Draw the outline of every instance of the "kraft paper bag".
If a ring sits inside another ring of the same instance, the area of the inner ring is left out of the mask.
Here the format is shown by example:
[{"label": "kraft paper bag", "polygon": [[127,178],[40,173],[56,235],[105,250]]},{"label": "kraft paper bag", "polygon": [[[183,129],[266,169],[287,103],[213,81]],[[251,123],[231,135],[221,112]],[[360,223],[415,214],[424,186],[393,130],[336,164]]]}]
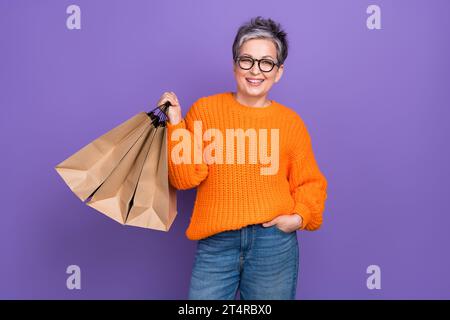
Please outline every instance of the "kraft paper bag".
[{"label": "kraft paper bag", "polygon": [[168,174],[167,135],[167,130],[165,126],[157,130],[152,143],[139,180],[133,202],[126,224],[129,225],[165,231],[169,230],[177,214],[176,191],[169,183]]},{"label": "kraft paper bag", "polygon": [[88,200],[86,204],[122,224],[127,225],[165,231],[169,230],[177,214],[176,201],[176,190],[170,185],[168,175],[167,136],[167,129],[165,125],[167,118],[165,113],[170,104],[166,104],[162,110],[158,107],[147,113],[141,112],[95,140],[56,166],[56,170],[73,192],[83,201]]},{"label": "kraft paper bag", "polygon": [[93,193],[105,180],[133,145],[151,124],[149,117],[145,112],[141,112],[93,141],[59,164],[55,168],[58,173],[73,192],[83,201],[90,197]]},{"label": "kraft paper bag", "polygon": [[103,213],[120,223],[124,224],[127,218],[133,196],[151,143],[149,136],[156,128],[148,126],[145,131],[134,144],[101,186],[95,192],[86,204]]}]

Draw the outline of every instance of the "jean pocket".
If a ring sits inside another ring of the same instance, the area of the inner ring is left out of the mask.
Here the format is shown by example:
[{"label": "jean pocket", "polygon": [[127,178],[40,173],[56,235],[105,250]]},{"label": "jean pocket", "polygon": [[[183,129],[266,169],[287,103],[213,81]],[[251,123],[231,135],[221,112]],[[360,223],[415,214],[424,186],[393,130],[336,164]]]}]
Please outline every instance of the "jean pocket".
[{"label": "jean pocket", "polygon": [[282,234],[288,235],[294,233],[295,231],[295,230],[291,232],[286,232],[282,230],[275,224],[274,226],[273,224],[273,228],[278,232]]}]

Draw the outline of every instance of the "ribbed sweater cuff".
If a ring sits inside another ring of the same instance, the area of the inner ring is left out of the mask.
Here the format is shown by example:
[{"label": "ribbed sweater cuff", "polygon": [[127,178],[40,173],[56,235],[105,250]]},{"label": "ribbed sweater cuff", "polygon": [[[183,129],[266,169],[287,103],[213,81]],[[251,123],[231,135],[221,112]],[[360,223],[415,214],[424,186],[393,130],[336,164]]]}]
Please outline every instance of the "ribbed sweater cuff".
[{"label": "ribbed sweater cuff", "polygon": [[184,119],[181,119],[181,121],[175,125],[172,125],[168,120],[166,124],[167,126],[168,131],[171,132],[176,129],[181,128],[186,128],[186,124]]},{"label": "ribbed sweater cuff", "polygon": [[311,219],[311,212],[310,210],[305,204],[301,203],[296,203],[294,210],[294,212],[302,217],[302,224],[301,228],[298,229],[300,230],[304,230],[306,226],[307,226]]}]

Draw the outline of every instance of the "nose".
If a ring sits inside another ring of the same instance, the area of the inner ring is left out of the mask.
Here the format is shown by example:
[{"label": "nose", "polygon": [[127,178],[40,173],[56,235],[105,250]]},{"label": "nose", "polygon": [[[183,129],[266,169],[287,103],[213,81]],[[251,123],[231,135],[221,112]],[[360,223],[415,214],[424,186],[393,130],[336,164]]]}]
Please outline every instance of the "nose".
[{"label": "nose", "polygon": [[260,72],[259,65],[258,67],[258,63],[256,60],[255,62],[251,69],[250,70],[251,74],[254,75],[258,75]]}]

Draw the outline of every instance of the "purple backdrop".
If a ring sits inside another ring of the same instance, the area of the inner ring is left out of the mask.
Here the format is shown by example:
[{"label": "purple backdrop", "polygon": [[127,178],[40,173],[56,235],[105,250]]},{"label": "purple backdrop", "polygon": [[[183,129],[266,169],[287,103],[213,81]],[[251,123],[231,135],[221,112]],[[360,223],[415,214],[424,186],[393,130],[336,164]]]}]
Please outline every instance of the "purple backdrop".
[{"label": "purple backdrop", "polygon": [[[307,123],[318,164],[330,183],[322,228],[315,232],[298,232],[300,247],[298,299],[450,298],[449,216],[448,187],[450,155],[448,151],[449,126],[450,76],[449,60],[450,2],[445,0],[421,1],[404,0],[252,1],[90,1],[84,0],[4,1],[0,1],[0,82],[2,167],[0,242],[0,298],[77,299],[81,298],[186,299],[196,243],[185,238],[196,190],[178,192],[179,215],[168,233],[132,227],[124,227],[84,204],[71,192],[54,170],[54,166],[97,137],[138,112],[151,110],[164,91],[174,91],[179,97],[184,114],[198,97],[235,89],[231,63],[231,45],[238,26],[255,15],[274,18],[287,29],[291,46],[283,80],[274,87],[270,97],[295,109]],[[380,5],[382,30],[368,30],[366,9],[370,4]],[[68,30],[66,8],[72,4],[81,7],[81,30]],[[81,290],[68,290],[66,267],[77,264],[81,269]],[[368,290],[366,268],[377,264],[381,269],[381,289]]]}]

